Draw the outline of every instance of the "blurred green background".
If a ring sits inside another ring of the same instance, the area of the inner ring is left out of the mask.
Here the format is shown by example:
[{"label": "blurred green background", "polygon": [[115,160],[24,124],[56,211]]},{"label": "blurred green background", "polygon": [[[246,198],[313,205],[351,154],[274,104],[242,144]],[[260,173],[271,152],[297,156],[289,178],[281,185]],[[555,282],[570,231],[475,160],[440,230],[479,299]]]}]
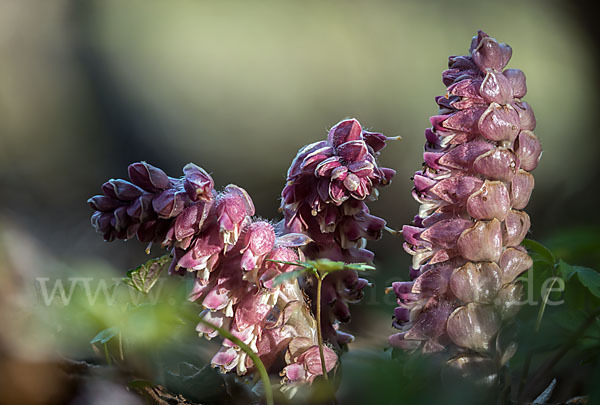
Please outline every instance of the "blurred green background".
[{"label": "blurred green background", "polygon": [[[466,54],[472,36],[480,29],[514,47],[510,67],[522,69],[527,74],[528,93],[525,100],[533,106],[538,122],[536,132],[545,149],[536,173],[536,188],[528,210],[532,220],[531,239],[548,240],[560,229],[582,227],[593,230],[600,224],[596,187],[600,177],[597,154],[600,143],[596,127],[598,29],[583,4],[552,1],[273,1],[152,1],[148,0],[48,1],[0,0],[0,283],[0,317],[7,322],[0,334],[0,351],[35,360],[52,357],[55,345],[51,329],[30,329],[40,305],[34,278],[90,274],[112,278],[147,259],[139,242],[106,244],[89,226],[90,209],[85,202],[107,178],[125,177],[127,164],[143,159],[178,177],[184,164],[192,161],[212,173],[219,189],[232,182],[249,190],[261,217],[277,219],[278,199],[290,161],[301,146],[325,138],[328,128],[345,117],[355,117],[367,128],[404,139],[389,145],[382,153],[381,163],[397,170],[397,177],[371,209],[395,229],[411,221],[418,207],[411,197],[411,174],[422,165],[423,131],[437,110],[433,97],[444,93],[441,77],[449,55]],[[354,347],[379,349],[387,344],[393,300],[382,291],[393,280],[407,277],[408,256],[402,252],[400,240],[389,235],[370,246],[377,254],[378,275],[363,304],[354,307],[354,321],[348,328],[359,335]],[[84,344],[98,331],[75,322],[69,327],[91,333]]]}]

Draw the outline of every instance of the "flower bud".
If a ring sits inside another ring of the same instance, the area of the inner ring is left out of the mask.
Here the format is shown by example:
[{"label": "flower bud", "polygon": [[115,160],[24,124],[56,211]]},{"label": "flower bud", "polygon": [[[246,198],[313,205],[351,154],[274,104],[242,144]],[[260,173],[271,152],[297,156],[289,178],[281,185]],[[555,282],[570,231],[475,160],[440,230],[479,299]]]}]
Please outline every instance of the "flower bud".
[{"label": "flower bud", "polygon": [[128,169],[129,177],[134,184],[150,192],[154,192],[165,189],[169,186],[170,180],[164,171],[145,162],[138,162],[130,165]]}]

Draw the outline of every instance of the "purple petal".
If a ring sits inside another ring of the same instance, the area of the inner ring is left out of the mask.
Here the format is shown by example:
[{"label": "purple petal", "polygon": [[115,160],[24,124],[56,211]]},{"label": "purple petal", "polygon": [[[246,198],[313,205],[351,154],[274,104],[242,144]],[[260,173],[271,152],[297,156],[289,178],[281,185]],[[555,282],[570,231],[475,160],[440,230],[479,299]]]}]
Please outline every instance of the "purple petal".
[{"label": "purple petal", "polygon": [[502,247],[502,236],[501,223],[496,218],[491,221],[477,221],[473,227],[464,231],[458,239],[457,246],[462,256],[466,259],[473,262],[484,261],[492,261],[497,262],[500,258]]},{"label": "purple petal", "polygon": [[[314,375],[322,375],[322,370],[321,359],[318,346],[314,346],[309,349],[302,355],[304,364],[308,372]],[[336,364],[338,358],[334,351],[327,346],[323,346],[323,355],[325,363],[325,367],[327,372],[331,371]]]},{"label": "purple petal", "polygon": [[453,176],[440,181],[430,189],[430,192],[443,200],[453,204],[464,202],[470,195],[481,187],[483,183],[483,181],[476,177],[466,176]]},{"label": "purple petal", "polygon": [[447,332],[452,341],[459,346],[475,350],[489,350],[491,341],[500,328],[501,324],[501,318],[492,306],[474,303],[469,303],[468,305],[457,308],[450,316],[447,323]]},{"label": "purple petal", "polygon": [[346,192],[346,188],[342,186],[342,183],[338,181],[332,181],[329,186],[329,195],[332,201],[337,205],[341,204],[349,198]]},{"label": "purple petal", "polygon": [[127,211],[126,207],[123,206],[116,209],[115,208],[114,214],[115,222],[114,227],[117,231],[121,231],[127,228],[130,222],[130,218],[127,214],[126,211]]},{"label": "purple petal", "polygon": [[386,146],[387,138],[386,136],[380,133],[365,131],[363,130],[362,134],[363,138],[367,145],[371,147],[376,154],[378,152]]},{"label": "purple petal", "polygon": [[450,286],[456,297],[466,303],[472,302],[485,303],[491,303],[501,287],[501,271],[498,265],[492,262],[481,262],[475,263],[469,262],[456,270],[452,275],[450,279]]},{"label": "purple petal", "polygon": [[139,197],[144,191],[139,187],[127,181],[120,179],[112,179],[107,182],[103,184],[102,188],[106,195],[125,201],[130,201],[135,199]]},{"label": "purple petal", "polygon": [[524,209],[527,205],[529,201],[532,191],[534,187],[534,177],[529,173],[525,171],[520,169],[513,178],[511,182],[511,195],[512,205],[514,209]]},{"label": "purple petal", "polygon": [[446,323],[450,314],[451,314],[455,307],[455,303],[447,300],[434,297],[428,301],[415,323],[405,336],[406,339],[427,340],[431,338],[439,337],[441,335],[446,332]]},{"label": "purple petal", "polygon": [[498,72],[488,71],[485,78],[482,83],[480,88],[481,96],[489,103],[494,102],[504,106],[513,100],[513,89],[511,84],[507,77]]},{"label": "purple petal", "polygon": [[507,319],[515,316],[518,312],[521,305],[520,301],[523,295],[523,287],[521,283],[513,283],[504,286],[500,291],[495,301],[496,302],[496,306],[500,312],[502,319]]},{"label": "purple petal", "polygon": [[214,311],[222,309],[226,307],[229,302],[229,297],[227,293],[221,293],[216,289],[211,289],[208,293],[204,298],[202,304],[204,307]]},{"label": "purple petal", "polygon": [[341,166],[340,159],[338,156],[332,156],[322,161],[316,166],[315,171],[315,175],[322,177],[330,176],[333,169],[337,168],[337,167]]},{"label": "purple petal", "polygon": [[155,213],[152,207],[152,203],[154,195],[150,193],[144,193],[133,202],[127,209],[127,214],[134,219],[140,222],[144,222],[153,217],[154,217]]},{"label": "purple petal", "polygon": [[239,353],[233,348],[227,348],[223,347],[212,357],[211,364],[214,366],[219,366],[227,371],[231,370],[237,366],[239,359]]},{"label": "purple petal", "polygon": [[431,296],[434,295],[441,295],[445,293],[449,286],[449,280],[456,267],[452,260],[447,262],[445,262],[427,266],[428,270],[423,272],[414,282],[412,292],[418,294],[423,294]]},{"label": "purple petal", "polygon": [[329,131],[328,138],[330,144],[336,148],[345,143],[351,141],[362,140],[362,129],[360,123],[355,119],[348,119],[341,122],[337,124]]},{"label": "purple petal", "polygon": [[132,182],[138,186],[148,191],[153,192],[165,189],[169,186],[170,180],[164,171],[147,163],[142,161],[142,162],[133,163],[128,168],[129,177]]},{"label": "purple petal", "polygon": [[478,108],[478,107],[459,111],[450,115],[443,123],[443,127],[449,129],[469,133],[476,133],[478,130],[478,123],[484,112],[484,108]]},{"label": "purple petal", "polygon": [[285,367],[282,372],[289,380],[293,382],[298,381],[304,380],[306,376],[306,372],[304,367],[302,364],[294,363]]},{"label": "purple petal", "polygon": [[357,176],[362,178],[367,177],[373,172],[375,165],[369,161],[365,160],[359,160],[361,161],[352,162],[348,165],[348,169],[352,172]]},{"label": "purple petal", "polygon": [[491,179],[506,181],[511,181],[513,177],[519,168],[519,162],[515,153],[509,149],[501,147],[498,147],[478,157],[474,162],[473,167],[475,171]]},{"label": "purple petal", "polygon": [[355,162],[361,160],[368,152],[367,146],[364,141],[360,140],[356,140],[343,143],[336,148],[337,155],[347,162]]},{"label": "purple petal", "polygon": [[518,276],[532,267],[533,261],[526,251],[520,250],[523,248],[507,248],[503,253],[499,261],[500,268],[502,269],[502,284],[506,284],[510,283],[518,277]]},{"label": "purple petal", "polygon": [[214,186],[213,179],[204,169],[192,163],[188,163],[183,169],[184,175],[184,188],[192,201],[207,200],[211,200]]},{"label": "purple petal", "polygon": [[514,98],[521,98],[525,96],[527,92],[526,79],[525,74],[519,69],[507,69],[502,73],[508,80],[513,90]]},{"label": "purple petal", "polygon": [[472,57],[475,64],[484,72],[488,69],[501,70],[506,66],[512,55],[512,51],[511,47],[505,44],[499,44],[494,38],[488,37],[483,37],[476,47],[472,52]]},{"label": "purple petal", "polygon": [[511,210],[508,215],[504,223],[503,230],[503,238],[505,246],[518,246],[524,239],[530,227],[530,217],[523,211]]},{"label": "purple petal", "polygon": [[528,103],[524,102],[518,102],[514,104],[517,112],[519,116],[520,126],[521,130],[534,130],[536,126],[536,119],[533,111],[531,107]]},{"label": "purple petal", "polygon": [[420,234],[420,238],[433,244],[438,247],[446,249],[453,249],[456,245],[457,240],[464,230],[470,228],[473,224],[470,220],[459,218],[442,220],[428,228]]},{"label": "purple petal", "polygon": [[175,191],[175,189],[167,189],[153,199],[152,204],[154,210],[160,218],[169,219],[167,218],[172,218],[178,215],[183,211],[185,203],[184,196],[182,191]]},{"label": "purple petal", "polygon": [[476,219],[490,220],[496,218],[503,222],[511,207],[511,203],[508,190],[503,182],[486,180],[481,189],[471,195],[467,201],[467,210],[470,216]]},{"label": "purple petal", "polygon": [[496,103],[492,103],[488,108],[481,116],[478,122],[478,127],[481,134],[486,138],[493,141],[504,141],[513,142],[519,132],[520,126],[520,122],[519,113],[512,106],[508,105],[502,106]]},{"label": "purple petal", "polygon": [[456,146],[442,156],[438,161],[439,165],[457,169],[466,170],[470,170],[476,158],[494,148],[494,145],[488,142],[482,141],[474,141]]},{"label": "purple petal", "polygon": [[477,99],[483,103],[483,100],[480,94],[480,88],[482,84],[482,79],[472,79],[468,78],[455,83],[453,85],[449,86],[447,90],[450,95],[458,96],[462,98]]},{"label": "purple petal", "polygon": [[526,130],[522,130],[519,135],[516,142],[516,155],[518,156],[521,168],[527,171],[532,171],[537,167],[542,151],[541,145],[538,139],[533,132]]}]

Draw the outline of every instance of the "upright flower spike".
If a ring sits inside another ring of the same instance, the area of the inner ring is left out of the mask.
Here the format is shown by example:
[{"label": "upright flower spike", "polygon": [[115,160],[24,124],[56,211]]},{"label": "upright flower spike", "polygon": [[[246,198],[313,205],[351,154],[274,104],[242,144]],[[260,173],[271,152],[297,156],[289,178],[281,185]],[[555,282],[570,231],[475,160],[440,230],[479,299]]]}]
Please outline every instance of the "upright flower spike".
[{"label": "upright flower spike", "polygon": [[415,173],[413,196],[421,204],[413,226],[403,226],[404,248],[413,258],[409,282],[395,282],[392,287],[398,299],[393,325],[401,331],[389,337],[392,346],[409,350],[419,349],[425,352],[449,352],[448,366],[463,375],[479,369],[481,380],[490,383],[497,378],[497,369],[508,360],[514,351],[514,344],[504,348],[497,341],[500,328],[517,312],[522,286],[514,280],[532,266],[532,260],[520,245],[530,226],[529,216],[524,212],[535,182],[530,172],[537,166],[541,153],[541,143],[532,131],[536,127],[532,108],[521,99],[526,93],[525,75],[519,69],[504,69],[513,53],[510,47],[479,31],[472,41],[468,55],[449,57],[449,68],[441,75],[448,92],[436,98],[440,113],[430,118],[432,127],[425,131],[426,140],[423,169]]},{"label": "upright flower spike", "polygon": [[[284,217],[281,227],[287,232],[304,233],[314,241],[302,250],[309,259],[324,258],[349,262],[370,262],[374,258],[371,251],[364,249],[366,241],[378,239],[385,226],[384,220],[370,214],[366,202],[377,199],[379,188],[389,184],[395,172],[391,169],[380,167],[376,161],[380,151],[389,139],[381,134],[364,130],[356,119],[349,119],[340,122],[331,129],[326,140],[307,145],[300,150],[288,170],[286,185],[283,190],[281,207]],[[353,337],[338,330],[339,324],[350,321],[349,303],[356,302],[362,298],[362,290],[369,283],[354,271],[347,270],[331,274],[324,280],[322,300],[322,326],[324,339],[336,347],[349,342]],[[303,287],[315,306],[316,301],[316,289],[307,278]]]}]

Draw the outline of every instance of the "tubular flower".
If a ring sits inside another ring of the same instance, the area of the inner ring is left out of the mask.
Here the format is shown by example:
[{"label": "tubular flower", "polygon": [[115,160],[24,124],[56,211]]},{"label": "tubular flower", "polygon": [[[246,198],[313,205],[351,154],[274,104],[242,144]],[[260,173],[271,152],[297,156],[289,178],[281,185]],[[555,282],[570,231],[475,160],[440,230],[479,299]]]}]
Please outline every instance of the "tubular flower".
[{"label": "tubular flower", "polygon": [[436,98],[440,113],[430,118],[432,127],[425,131],[426,140],[423,169],[415,173],[413,196],[421,204],[413,226],[403,226],[404,248],[413,258],[410,277],[413,281],[394,283],[392,288],[397,296],[399,305],[394,314],[394,326],[402,331],[389,337],[393,346],[405,349],[420,349],[424,352],[450,351],[452,356],[448,364],[464,374],[470,369],[491,370],[486,376],[488,383],[496,378],[495,369],[509,359],[515,347],[501,349],[495,342],[502,325],[517,312],[522,286],[514,280],[532,266],[532,260],[520,245],[530,226],[529,216],[524,212],[535,182],[530,172],[537,166],[541,153],[541,144],[534,134],[535,120],[531,107],[521,99],[526,93],[525,75],[519,69],[504,69],[512,54],[511,48],[480,31],[472,40],[468,55],[449,57],[449,68],[442,75],[448,93]]},{"label": "tubular flower", "polygon": [[[307,235],[291,232],[281,235],[269,222],[252,219],[255,212],[252,200],[245,190],[235,185],[229,185],[220,193],[215,192],[213,179],[201,168],[192,164],[185,165],[183,178],[177,179],[169,177],[161,170],[144,162],[129,165],[129,175],[131,182],[123,180],[111,180],[102,185],[103,195],[92,197],[88,202],[96,210],[92,216],[92,225],[109,241],[116,238],[127,239],[137,236],[142,242],[158,242],[172,251],[173,259],[169,270],[171,274],[191,274],[195,283],[188,299],[202,305],[201,318],[215,326],[226,329],[253,349],[271,372],[280,374],[285,382],[293,386],[311,381],[323,372],[314,368],[314,348],[318,346],[316,321],[295,278],[278,284],[273,279],[284,272],[295,270],[296,266],[272,261],[294,262],[304,258],[299,249],[312,241]],[[226,338],[221,348],[212,359],[212,364],[225,372],[236,370],[239,375],[244,375],[253,370],[252,360],[235,344]],[[218,332],[204,323],[199,323],[196,330],[209,339],[216,337]],[[331,370],[337,362],[337,355],[328,348],[324,348],[327,355],[327,369]]]},{"label": "tubular flower", "polygon": [[[302,250],[309,259],[326,258],[348,262],[370,262],[374,254],[364,248],[366,240],[377,240],[385,226],[384,220],[370,214],[366,202],[377,199],[379,188],[388,184],[395,172],[391,169],[379,167],[376,158],[390,139],[379,133],[364,131],[357,120],[349,119],[336,124],[329,132],[327,140],[307,145],[300,150],[288,170],[286,185],[282,192],[281,209],[285,217],[280,226],[287,232],[304,233],[314,241]],[[356,272],[348,270],[332,274],[324,280],[322,302],[322,325],[324,337],[331,345],[344,344],[352,340],[352,336],[338,331],[338,322],[348,322],[350,318],[349,303],[362,299],[362,290],[368,283],[365,279],[359,278]],[[307,278],[303,287],[315,306],[316,290]]]}]

